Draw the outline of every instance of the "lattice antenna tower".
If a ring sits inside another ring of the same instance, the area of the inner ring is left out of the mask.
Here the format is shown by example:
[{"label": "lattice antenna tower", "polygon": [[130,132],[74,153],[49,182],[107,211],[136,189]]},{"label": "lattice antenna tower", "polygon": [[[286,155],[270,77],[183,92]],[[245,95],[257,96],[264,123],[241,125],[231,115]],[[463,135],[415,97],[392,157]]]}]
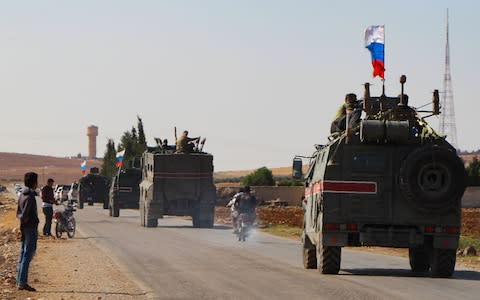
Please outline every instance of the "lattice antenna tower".
[{"label": "lattice antenna tower", "polygon": [[451,78],[450,65],[450,58],[449,35],[449,18],[448,9],[447,9],[446,32],[446,41],[445,64],[445,68],[443,88],[443,94],[440,103],[441,107],[441,111],[439,123],[439,128],[440,134],[446,136],[447,141],[451,143],[457,149],[457,136],[455,118],[453,95]]}]

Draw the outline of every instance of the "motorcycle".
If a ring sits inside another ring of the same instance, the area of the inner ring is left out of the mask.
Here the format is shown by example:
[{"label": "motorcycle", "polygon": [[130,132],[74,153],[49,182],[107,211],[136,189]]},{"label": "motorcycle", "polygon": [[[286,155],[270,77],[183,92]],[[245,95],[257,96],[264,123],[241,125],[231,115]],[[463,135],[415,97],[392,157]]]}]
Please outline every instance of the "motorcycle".
[{"label": "motorcycle", "polygon": [[250,215],[247,213],[240,213],[238,217],[237,224],[237,233],[238,241],[245,241],[247,236],[248,236],[252,226],[252,221]]},{"label": "motorcycle", "polygon": [[72,204],[68,204],[63,211],[56,210],[53,216],[55,224],[56,222],[55,229],[55,234],[57,238],[61,238],[63,232],[66,232],[69,238],[73,238],[75,234],[76,224],[75,219],[73,213],[76,210]]}]

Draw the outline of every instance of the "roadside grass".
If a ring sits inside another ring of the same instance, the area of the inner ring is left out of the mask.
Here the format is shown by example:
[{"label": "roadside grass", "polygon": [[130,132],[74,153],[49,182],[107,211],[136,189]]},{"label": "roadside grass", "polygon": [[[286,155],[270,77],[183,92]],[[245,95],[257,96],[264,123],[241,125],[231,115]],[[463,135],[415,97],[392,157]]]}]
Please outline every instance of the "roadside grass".
[{"label": "roadside grass", "polygon": [[473,246],[475,248],[480,250],[480,237],[478,236],[466,236],[462,235],[461,237],[460,235],[459,248],[463,249],[469,246]]},{"label": "roadside grass", "polygon": [[284,237],[292,239],[300,239],[302,232],[302,228],[289,226],[288,225],[278,224],[272,224],[267,226],[259,229],[262,231],[273,235]]}]

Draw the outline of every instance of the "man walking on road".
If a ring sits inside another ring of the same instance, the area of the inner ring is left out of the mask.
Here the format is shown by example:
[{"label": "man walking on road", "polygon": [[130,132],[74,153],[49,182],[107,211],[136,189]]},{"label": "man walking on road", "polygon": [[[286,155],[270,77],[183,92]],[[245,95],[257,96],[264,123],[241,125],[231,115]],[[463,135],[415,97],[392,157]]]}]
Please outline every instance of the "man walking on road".
[{"label": "man walking on road", "polygon": [[28,285],[28,272],[30,263],[36,251],[38,236],[38,225],[39,221],[38,217],[36,199],[37,194],[35,190],[38,185],[38,174],[32,172],[24,174],[24,183],[25,187],[18,200],[17,217],[20,221],[21,244],[20,255],[17,270],[16,282],[19,290],[36,291],[36,289]]},{"label": "man walking on road", "polygon": [[54,180],[50,177],[47,181],[47,185],[44,186],[41,191],[41,197],[43,202],[42,205],[43,212],[45,216],[45,224],[43,228],[43,235],[46,236],[51,236],[51,228],[53,213],[53,204],[55,204],[54,194],[53,189]]}]

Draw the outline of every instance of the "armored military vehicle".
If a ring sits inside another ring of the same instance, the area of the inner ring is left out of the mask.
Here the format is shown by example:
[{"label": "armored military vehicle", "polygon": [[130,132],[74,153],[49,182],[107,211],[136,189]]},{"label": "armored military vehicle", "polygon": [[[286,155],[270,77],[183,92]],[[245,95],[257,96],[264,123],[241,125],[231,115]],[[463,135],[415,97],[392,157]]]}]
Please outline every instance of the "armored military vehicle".
[{"label": "armored military vehicle", "polygon": [[157,227],[159,219],[164,215],[183,216],[192,216],[193,227],[199,227],[212,228],[214,223],[214,208],[216,197],[216,191],[213,181],[213,156],[202,151],[204,142],[197,145],[193,153],[175,153],[175,146],[163,146],[158,142],[157,147],[149,147],[142,157],[142,181],[140,185],[140,201],[139,205],[141,225],[147,227]]},{"label": "armored military vehicle", "polygon": [[92,205],[97,202],[102,203],[104,209],[108,209],[109,205],[109,199],[108,195],[110,187],[110,179],[104,176],[94,173],[89,173],[78,180],[78,207],[83,210],[84,203],[88,203],[88,205]]},{"label": "armored military vehicle", "polygon": [[[420,111],[408,105],[408,98],[403,92],[406,76],[401,76],[402,91],[399,97],[370,97],[369,85],[365,83],[365,95],[362,103],[357,102],[357,109],[361,109],[365,116],[356,127],[331,135],[327,144],[315,146],[315,151],[310,158],[309,170],[304,177],[305,183],[303,246],[303,266],[308,269],[318,268],[323,274],[335,274],[339,272],[341,260],[341,248],[345,246],[374,246],[408,248],[411,271],[416,272],[430,272],[435,277],[450,277],[454,271],[461,223],[461,200],[465,187],[466,175],[463,163],[456,154],[456,149],[430,127],[420,114],[439,115],[439,97],[436,89],[433,98],[433,111]],[[298,178],[302,177],[301,159],[295,157],[293,165],[293,175]]]},{"label": "armored military vehicle", "polygon": [[110,185],[109,200],[109,215],[115,217],[119,217],[120,209],[126,208],[139,209],[139,200],[140,192],[139,185],[142,179],[141,170],[140,168],[128,168],[120,171],[117,175],[113,177],[111,187]]}]

